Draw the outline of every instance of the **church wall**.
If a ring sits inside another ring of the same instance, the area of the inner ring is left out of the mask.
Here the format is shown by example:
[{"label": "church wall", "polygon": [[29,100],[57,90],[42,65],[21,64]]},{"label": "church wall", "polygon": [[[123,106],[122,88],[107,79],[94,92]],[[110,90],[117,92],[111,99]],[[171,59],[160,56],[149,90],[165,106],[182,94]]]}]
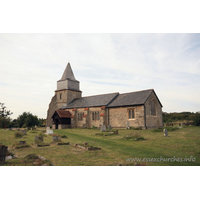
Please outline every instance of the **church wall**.
[{"label": "church wall", "polygon": [[[154,93],[153,91],[150,96],[148,98],[145,104],[146,114],[146,124],[147,128],[158,128],[163,126],[162,119],[162,108],[155,94]],[[155,105],[156,109],[156,114],[155,116],[151,115],[151,101],[154,100],[156,107]]]},{"label": "church wall", "polygon": [[[88,108],[83,108],[69,109],[65,109],[68,111],[73,115],[72,122],[73,127],[77,128],[84,128],[82,127],[92,128],[94,126],[99,128],[102,125],[106,125],[107,127],[106,120],[106,114],[105,109],[103,109],[100,107],[92,107]],[[95,112],[99,112],[100,115],[103,115],[99,117],[99,120],[93,120],[92,117],[92,113]],[[82,121],[78,121],[78,113],[83,113],[84,116]]]},{"label": "church wall", "polygon": [[[64,90],[60,90],[62,91],[56,91],[56,97],[57,105],[57,109],[61,108],[64,104],[65,105],[71,101],[75,98],[81,98],[82,95],[80,91]],[[60,95],[62,95],[61,99],[60,100]]]},{"label": "church wall", "polygon": [[[123,107],[109,108],[109,124],[114,128],[126,128],[127,121],[128,123],[129,121],[129,126],[132,127],[140,127],[144,128],[144,106],[132,106],[128,107]],[[135,116],[133,119],[129,119],[129,110],[134,110],[135,112]]]},{"label": "church wall", "polygon": [[61,80],[63,81],[58,81],[57,84],[57,90],[69,89],[78,90],[79,90],[79,82],[78,81],[68,80]]},{"label": "church wall", "polygon": [[53,122],[53,119],[51,118],[57,108],[56,100],[56,96],[55,94],[51,100],[50,105],[49,103],[49,108],[47,112],[47,116],[46,125],[48,127],[52,126]]}]

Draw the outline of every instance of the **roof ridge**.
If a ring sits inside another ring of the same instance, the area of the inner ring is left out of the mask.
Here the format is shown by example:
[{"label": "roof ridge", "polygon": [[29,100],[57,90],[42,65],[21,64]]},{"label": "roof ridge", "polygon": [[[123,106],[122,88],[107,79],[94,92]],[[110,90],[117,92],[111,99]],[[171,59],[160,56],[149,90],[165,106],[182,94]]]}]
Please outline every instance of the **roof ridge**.
[{"label": "roof ridge", "polygon": [[134,93],[139,92],[150,91],[154,91],[154,89],[145,89],[147,90],[142,90],[133,92],[121,93],[120,92],[121,95],[126,94]]},{"label": "roof ridge", "polygon": [[119,92],[115,92],[113,93],[101,94],[88,96],[81,97],[81,98],[85,98],[97,96],[107,95],[114,94],[119,94]]}]

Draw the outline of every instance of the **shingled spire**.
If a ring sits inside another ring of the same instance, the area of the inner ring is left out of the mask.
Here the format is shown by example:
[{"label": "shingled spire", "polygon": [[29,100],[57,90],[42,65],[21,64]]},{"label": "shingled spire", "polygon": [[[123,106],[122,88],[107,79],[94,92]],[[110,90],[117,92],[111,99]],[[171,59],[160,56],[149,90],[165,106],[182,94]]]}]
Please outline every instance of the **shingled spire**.
[{"label": "shingled spire", "polygon": [[62,80],[66,80],[67,79],[76,81],[75,77],[74,76],[73,71],[72,71],[70,63],[68,63],[62,77],[60,81]]},{"label": "shingled spire", "polygon": [[63,74],[61,79],[58,81],[57,82],[57,90],[71,90],[80,91],[79,88],[79,81],[76,80],[71,67],[70,63],[68,63]]}]

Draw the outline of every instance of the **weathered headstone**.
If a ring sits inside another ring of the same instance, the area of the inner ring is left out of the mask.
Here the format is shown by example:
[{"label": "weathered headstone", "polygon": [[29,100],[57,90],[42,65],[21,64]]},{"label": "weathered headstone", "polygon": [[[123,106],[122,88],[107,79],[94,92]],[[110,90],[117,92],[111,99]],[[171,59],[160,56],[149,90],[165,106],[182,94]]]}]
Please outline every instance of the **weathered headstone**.
[{"label": "weathered headstone", "polygon": [[118,135],[118,130],[115,130],[114,133],[116,135]]},{"label": "weathered headstone", "polygon": [[4,145],[0,145],[0,163],[2,166],[5,162],[5,159],[7,151],[7,149],[8,147]]},{"label": "weathered headstone", "polygon": [[112,128],[110,124],[108,127],[108,128],[110,132]]},{"label": "weathered headstone", "polygon": [[60,141],[60,136],[53,136],[53,141]]},{"label": "weathered headstone", "polygon": [[47,130],[46,134],[51,135],[49,134],[53,134],[53,130]]},{"label": "weathered headstone", "polygon": [[50,127],[47,127],[46,130],[50,130]]},{"label": "weathered headstone", "polygon": [[19,141],[19,145],[27,144],[26,143],[26,141]]},{"label": "weathered headstone", "polygon": [[128,122],[126,122],[126,128],[129,129],[130,127],[130,123]]},{"label": "weathered headstone", "polygon": [[21,133],[25,135],[27,135],[26,132],[26,130],[21,130]]},{"label": "weathered headstone", "polygon": [[163,132],[164,132],[164,136],[167,137],[168,136],[168,132],[167,129],[164,129]]},{"label": "weathered headstone", "polygon": [[35,142],[39,141],[43,142],[43,137],[41,136],[35,136]]},{"label": "weathered headstone", "polygon": [[106,132],[106,127],[107,126],[103,125],[101,127],[101,132]]}]

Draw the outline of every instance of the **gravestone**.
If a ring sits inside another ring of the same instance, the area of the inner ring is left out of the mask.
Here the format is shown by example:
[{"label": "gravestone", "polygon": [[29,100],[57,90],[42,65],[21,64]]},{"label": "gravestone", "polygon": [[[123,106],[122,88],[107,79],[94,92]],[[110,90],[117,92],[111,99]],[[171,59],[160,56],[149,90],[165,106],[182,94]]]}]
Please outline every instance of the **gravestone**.
[{"label": "gravestone", "polygon": [[26,130],[21,130],[21,133],[25,135],[27,135],[26,132]]},{"label": "gravestone", "polygon": [[108,128],[110,132],[112,128],[110,124],[108,127]]},{"label": "gravestone", "polygon": [[53,130],[47,130],[46,134],[51,135],[49,134],[53,134]]},{"label": "gravestone", "polygon": [[129,129],[130,127],[130,123],[128,122],[126,122],[126,128]]},{"label": "gravestone", "polygon": [[26,141],[19,141],[19,145],[27,144],[26,143]]},{"label": "gravestone", "polygon": [[118,135],[118,130],[115,130],[114,133],[116,135]]},{"label": "gravestone", "polygon": [[50,130],[50,127],[47,127],[46,130]]},{"label": "gravestone", "polygon": [[35,136],[35,142],[39,141],[43,142],[43,137],[41,136]]},{"label": "gravestone", "polygon": [[60,136],[53,136],[53,141],[60,141]]},{"label": "gravestone", "polygon": [[101,127],[101,132],[106,132],[106,127],[107,126],[103,125]]},{"label": "gravestone", "polygon": [[2,165],[6,162],[5,161],[7,150],[8,147],[4,145],[0,145],[0,165]]},{"label": "gravestone", "polygon": [[167,129],[164,129],[163,132],[164,132],[164,136],[167,137],[168,136],[168,132]]}]

